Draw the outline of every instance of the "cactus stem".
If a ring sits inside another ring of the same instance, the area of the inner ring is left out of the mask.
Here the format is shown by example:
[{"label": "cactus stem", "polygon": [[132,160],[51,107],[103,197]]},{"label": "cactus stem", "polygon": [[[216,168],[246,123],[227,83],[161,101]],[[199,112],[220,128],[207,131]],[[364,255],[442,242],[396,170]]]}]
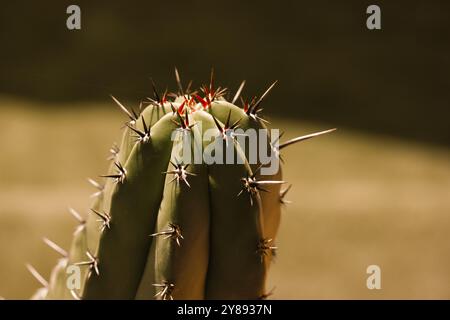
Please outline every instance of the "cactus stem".
[{"label": "cactus stem", "polygon": [[28,264],[26,264],[26,267],[28,270],[33,276],[42,286],[47,287],[48,287],[48,283],[47,280],[45,280],[43,276],[39,274],[39,273],[32,265]]},{"label": "cactus stem", "polygon": [[271,245],[273,239],[261,239],[258,244],[257,248],[256,253],[260,254],[261,258],[261,262],[265,261],[264,260],[264,257],[269,255],[269,252],[272,252],[277,249],[277,247]]},{"label": "cactus stem", "polygon": [[99,177],[111,178],[115,180],[115,182],[119,183],[123,183],[125,181],[126,177],[126,169],[119,163],[121,162],[115,162],[115,164],[116,168],[120,171],[116,174],[106,175],[102,175]]},{"label": "cactus stem", "polygon": [[[263,113],[268,97],[277,82],[269,83],[257,96],[245,99],[246,80],[239,82],[232,92],[215,82],[213,68],[210,77],[198,90],[183,78],[175,66],[176,90],[168,92],[163,87],[157,87],[152,78],[150,86],[150,94],[130,109],[113,96],[110,97],[125,115],[123,127],[126,127],[119,145],[114,143],[105,158],[112,161],[102,180],[87,179],[94,188],[91,197],[96,197],[86,217],[83,211],[81,215],[70,207],[69,210],[78,222],[69,252],[43,237],[45,243],[63,257],[52,271],[48,282],[31,266],[26,267],[43,286],[33,297],[39,299],[265,299],[273,293],[266,291],[266,278],[270,264],[276,260],[276,236],[280,224],[281,206],[290,202],[286,198],[291,186],[283,181],[281,167],[274,172],[259,172],[263,165],[252,165],[251,151],[248,146],[239,146],[239,136],[246,136],[245,130],[269,130]],[[256,143],[269,144],[272,160],[283,160],[281,148],[334,130],[334,129],[288,140],[281,132],[258,134]],[[229,150],[224,148],[225,142],[232,147],[234,164],[230,166],[188,164],[197,159],[198,150],[213,147],[221,156]],[[81,288],[68,289],[66,268],[70,264],[82,269]],[[211,128],[220,149],[204,139]],[[240,99],[243,111],[234,103]],[[194,153],[194,159],[182,160]],[[195,137],[194,141],[186,141],[185,138]],[[239,283],[239,291],[233,283]]]},{"label": "cactus stem", "polygon": [[68,253],[63,249],[55,243],[47,238],[45,237],[41,240],[52,249],[61,255],[61,256],[66,257],[68,256]]},{"label": "cactus stem", "polygon": [[280,197],[279,199],[281,204],[286,205],[292,203],[292,201],[286,200],[285,197],[287,193],[288,193],[292,186],[292,184],[291,184],[285,189],[280,191]]},{"label": "cactus stem", "polygon": [[334,128],[332,129],[331,129],[323,131],[310,134],[298,137],[285,142],[279,145],[279,150],[280,150],[292,144],[306,140],[315,137],[332,132],[338,129]]},{"label": "cactus stem", "polygon": [[196,176],[196,174],[188,172],[185,170],[188,168],[189,164],[188,165],[184,165],[173,163],[175,162],[170,161],[170,162],[175,169],[170,171],[163,172],[163,174],[173,174],[174,178],[168,182],[170,183],[176,180],[178,184],[180,180],[186,183],[187,186],[190,187],[190,185],[187,180],[187,175]]},{"label": "cactus stem", "polygon": [[115,141],[109,151],[110,152],[110,156],[106,159],[108,160],[112,160],[116,159],[117,156],[120,151],[120,149]]},{"label": "cactus stem", "polygon": [[102,195],[103,189],[104,191],[104,186],[99,183],[96,181],[90,178],[87,178],[87,180],[92,186],[98,190],[98,191],[94,193],[90,196],[91,198],[98,197],[101,193]]},{"label": "cactus stem", "polygon": [[81,295],[78,295],[72,288],[70,291],[71,296],[75,299],[73,300],[82,300],[80,296]]},{"label": "cactus stem", "polygon": [[175,285],[171,283],[166,280],[159,284],[153,284],[153,286],[160,289],[155,295],[155,297],[161,297],[162,300],[173,300],[172,293],[172,292],[174,289]]},{"label": "cactus stem", "polygon": [[101,231],[103,232],[105,229],[106,228],[110,229],[111,216],[110,215],[106,213],[102,213],[96,210],[91,208],[91,211],[95,213],[100,219],[96,220],[99,222],[102,222],[102,224],[100,228]]},{"label": "cactus stem", "polygon": [[159,236],[165,236],[164,239],[169,239],[169,238],[175,241],[179,247],[181,246],[180,239],[185,239],[182,235],[181,228],[180,226],[172,223],[169,223],[169,225],[168,229],[163,231],[152,234],[150,236],[154,237]]},{"label": "cactus stem", "polygon": [[232,104],[236,104],[235,103],[238,99],[239,98],[246,83],[246,80],[243,80],[238,89],[236,92],[236,93],[231,102]]},{"label": "cactus stem", "polygon": [[93,256],[89,251],[86,251],[86,254],[89,259],[90,260],[74,263],[74,265],[82,266],[83,265],[88,265],[91,272],[93,269],[97,275],[101,275],[100,274],[98,266],[98,258]]},{"label": "cactus stem", "polygon": [[110,95],[111,97],[114,101],[129,118],[130,119],[129,124],[134,125],[136,122],[138,118],[138,116],[134,110],[135,109],[131,108],[131,112],[118,100],[114,97],[115,96]]}]

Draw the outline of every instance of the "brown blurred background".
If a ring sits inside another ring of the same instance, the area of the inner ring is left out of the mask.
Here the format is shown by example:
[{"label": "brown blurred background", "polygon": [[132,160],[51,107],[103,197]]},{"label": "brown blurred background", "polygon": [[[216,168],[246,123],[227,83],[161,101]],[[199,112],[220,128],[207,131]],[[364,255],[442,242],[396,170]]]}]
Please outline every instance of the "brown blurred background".
[{"label": "brown blurred background", "polygon": [[[0,295],[6,298],[27,298],[38,285],[22,266],[29,261],[47,277],[57,257],[40,242],[44,235],[68,248],[74,222],[65,211],[68,204],[87,213],[91,191],[84,178],[103,173],[107,166],[103,160],[111,143],[119,138],[123,117],[107,96],[112,94],[134,106],[150,93],[150,76],[155,79],[159,88],[175,88],[173,66],[179,67],[183,80],[193,79],[196,86],[207,80],[210,68],[214,65],[218,83],[235,90],[242,79],[248,80],[244,96],[258,95],[275,79],[280,81],[267,100],[264,111],[276,127],[286,128],[287,137],[338,126],[339,132],[291,148],[286,153],[286,179],[294,184],[289,197],[295,202],[285,209],[279,240],[279,256],[271,272],[270,287],[276,286],[274,298],[450,298],[450,184],[449,75],[450,3],[446,1],[220,1],[165,2],[161,1],[45,1],[18,1],[0,4],[0,246]],[[82,14],[82,30],[69,32],[66,27],[66,9],[69,4],[79,4]],[[382,14],[382,30],[372,32],[366,28],[366,9],[369,4],[379,4]],[[366,267],[375,263],[382,268],[382,290],[366,289]]]}]

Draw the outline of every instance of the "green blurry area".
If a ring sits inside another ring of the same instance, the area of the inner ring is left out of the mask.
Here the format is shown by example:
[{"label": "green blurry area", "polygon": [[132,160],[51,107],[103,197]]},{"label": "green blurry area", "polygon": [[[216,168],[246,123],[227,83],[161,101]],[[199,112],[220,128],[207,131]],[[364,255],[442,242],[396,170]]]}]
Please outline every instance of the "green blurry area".
[{"label": "green blurry area", "polygon": [[[450,152],[443,148],[341,128],[334,133],[290,147],[284,152],[286,180],[294,185],[287,197],[294,202],[284,209],[278,242],[278,256],[271,269],[268,289],[275,287],[273,299],[332,298],[450,298],[450,215],[450,159]],[[6,298],[28,298],[39,285],[26,270],[24,264],[30,262],[47,278],[58,256],[40,241],[44,235],[67,249],[76,223],[67,210],[70,205],[86,215],[90,205],[89,195],[94,191],[84,178],[96,177],[107,169],[108,150],[112,142],[120,137],[124,116],[112,102],[101,105],[92,103],[62,105],[49,111],[47,105],[2,97],[0,105],[0,222],[0,295]],[[300,121],[277,117],[271,119],[273,127],[285,129],[287,138],[328,128],[329,124]],[[373,264],[380,265],[382,272],[382,290],[371,290],[366,289],[366,267]],[[273,100],[269,99],[266,105],[270,106]]]}]

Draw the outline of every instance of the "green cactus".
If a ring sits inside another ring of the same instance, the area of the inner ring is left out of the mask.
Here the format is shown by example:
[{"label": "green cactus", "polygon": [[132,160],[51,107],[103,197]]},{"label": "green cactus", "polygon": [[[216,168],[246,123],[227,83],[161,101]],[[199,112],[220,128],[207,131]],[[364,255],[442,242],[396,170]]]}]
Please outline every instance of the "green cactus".
[{"label": "green cactus", "polygon": [[[90,180],[97,189],[91,211],[86,220],[72,209],[72,213],[80,224],[75,230],[70,250],[66,252],[48,239],[44,241],[63,256],[53,270],[48,284],[30,265],[30,270],[44,286],[32,298],[37,299],[161,299],[254,299],[267,297],[265,282],[270,263],[276,250],[275,240],[280,220],[281,205],[287,201],[283,198],[290,187],[282,190],[281,168],[271,175],[260,175],[261,162],[249,163],[250,149],[239,144],[234,133],[239,129],[266,129],[266,121],[260,117],[261,103],[274,84],[259,98],[246,102],[242,99],[243,109],[235,105],[245,83],[241,85],[230,103],[225,99],[226,89],[215,88],[212,73],[210,83],[197,92],[183,89],[177,70],[178,93],[159,95],[153,83],[154,97],[145,109],[139,108],[139,112],[125,108],[117,99],[112,98],[129,117],[120,147],[114,146],[111,150],[113,160],[104,186]],[[224,159],[230,149],[235,155],[235,164],[208,163],[194,160],[197,151],[217,146],[213,156]],[[332,131],[328,130],[281,143],[270,138],[260,142],[274,152],[277,161],[281,149],[290,144]],[[72,277],[72,270],[80,271],[80,288],[76,288],[76,277]],[[206,141],[203,136],[208,130],[216,136]]]}]

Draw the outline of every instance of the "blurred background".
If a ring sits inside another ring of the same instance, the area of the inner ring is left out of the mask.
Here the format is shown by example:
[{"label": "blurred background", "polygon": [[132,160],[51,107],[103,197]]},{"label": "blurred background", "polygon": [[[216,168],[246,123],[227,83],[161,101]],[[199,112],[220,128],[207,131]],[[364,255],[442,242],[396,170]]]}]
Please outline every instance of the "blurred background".
[{"label": "blurred background", "polygon": [[[159,89],[175,89],[173,69],[177,65],[184,82],[193,79],[195,87],[208,81],[210,68],[215,67],[217,83],[235,91],[243,79],[247,80],[244,96],[260,95],[273,80],[279,81],[265,103],[265,114],[277,128],[285,128],[287,138],[337,126],[338,132],[292,147],[286,151],[285,179],[294,184],[288,198],[295,202],[285,208],[278,242],[279,255],[271,270],[269,288],[275,287],[273,299],[450,298],[450,184],[449,75],[450,3],[446,1],[246,1],[104,1],[45,1],[33,2],[19,0],[0,4],[0,296],[10,299],[28,298],[39,285],[23,267],[28,261],[47,277],[57,258],[40,240],[45,235],[67,249],[75,223],[65,209],[70,205],[84,213],[88,212],[90,188],[85,178],[98,176],[107,169],[106,157],[111,143],[119,139],[124,118],[109,97],[109,93],[133,106],[151,94],[150,78],[154,78]],[[382,30],[369,31],[366,27],[366,9],[371,3],[381,6]],[[382,272],[382,290],[368,290],[366,286],[366,267],[373,264],[380,265]],[[71,31],[66,28],[66,7],[75,3],[81,7],[81,30]]]}]

